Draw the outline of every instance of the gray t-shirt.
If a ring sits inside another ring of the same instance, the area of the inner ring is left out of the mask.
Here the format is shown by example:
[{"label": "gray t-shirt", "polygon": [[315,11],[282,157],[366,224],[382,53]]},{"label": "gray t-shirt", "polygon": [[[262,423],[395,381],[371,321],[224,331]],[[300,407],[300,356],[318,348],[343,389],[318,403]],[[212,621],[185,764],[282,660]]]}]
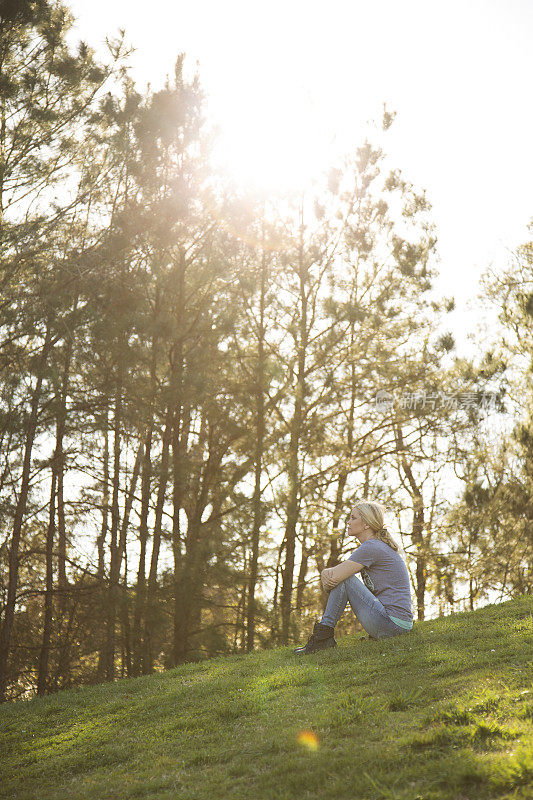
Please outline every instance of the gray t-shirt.
[{"label": "gray t-shirt", "polygon": [[361,572],[363,580],[368,589],[380,600],[388,614],[407,621],[412,621],[410,582],[407,568],[401,556],[387,544],[376,538],[370,538],[364,542],[352,552],[348,559],[363,565],[366,569]]}]

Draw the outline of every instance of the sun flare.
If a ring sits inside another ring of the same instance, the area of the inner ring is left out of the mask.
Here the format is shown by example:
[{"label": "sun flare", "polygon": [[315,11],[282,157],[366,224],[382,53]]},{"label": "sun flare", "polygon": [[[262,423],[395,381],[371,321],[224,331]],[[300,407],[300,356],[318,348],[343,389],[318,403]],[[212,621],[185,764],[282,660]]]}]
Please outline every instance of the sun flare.
[{"label": "sun flare", "polygon": [[317,736],[312,730],[305,729],[300,731],[297,737],[297,741],[301,744],[308,749],[312,751],[316,751],[319,747],[319,741]]},{"label": "sun flare", "polygon": [[246,102],[236,100],[224,110],[224,118],[219,121],[219,139],[215,147],[215,158],[221,167],[240,184],[271,191],[299,191],[304,189],[328,167],[333,157],[336,137],[327,131],[311,98],[302,91],[301,94],[253,97]]}]

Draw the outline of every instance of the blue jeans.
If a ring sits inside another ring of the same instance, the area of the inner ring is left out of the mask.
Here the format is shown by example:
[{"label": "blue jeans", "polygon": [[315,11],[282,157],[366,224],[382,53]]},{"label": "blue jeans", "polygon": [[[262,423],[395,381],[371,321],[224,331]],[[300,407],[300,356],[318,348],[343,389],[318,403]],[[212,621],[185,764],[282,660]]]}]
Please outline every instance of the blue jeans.
[{"label": "blue jeans", "polygon": [[403,629],[391,620],[382,604],[367,588],[357,576],[353,575],[340,583],[330,591],[326,607],[321,622],[326,625],[334,627],[341,617],[348,602],[349,602],[354,613],[361,624],[371,637],[377,639],[411,632],[407,629]]}]

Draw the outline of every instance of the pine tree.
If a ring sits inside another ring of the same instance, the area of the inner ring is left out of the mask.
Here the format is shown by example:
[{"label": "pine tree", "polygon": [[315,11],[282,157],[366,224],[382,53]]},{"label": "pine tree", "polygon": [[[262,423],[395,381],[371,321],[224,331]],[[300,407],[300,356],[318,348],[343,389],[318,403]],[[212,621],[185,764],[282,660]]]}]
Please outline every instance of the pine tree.
[{"label": "pine tree", "polygon": [[88,47],[81,42],[76,53],[69,51],[66,38],[71,18],[63,5],[44,1],[24,0],[16,3],[4,2],[0,11],[0,280],[3,300],[2,348],[4,357],[3,367],[11,372],[14,366],[33,375],[34,381],[26,397],[27,409],[24,448],[16,508],[9,548],[9,572],[6,604],[0,632],[0,698],[4,699],[8,680],[8,660],[14,619],[18,578],[18,557],[29,493],[33,453],[43,395],[47,388],[46,374],[49,360],[60,337],[53,291],[57,288],[53,271],[56,260],[55,233],[78,200],[69,198],[70,183],[76,168],[77,148],[96,96],[122,56],[120,45],[115,46],[112,64],[108,69],[98,65]]}]

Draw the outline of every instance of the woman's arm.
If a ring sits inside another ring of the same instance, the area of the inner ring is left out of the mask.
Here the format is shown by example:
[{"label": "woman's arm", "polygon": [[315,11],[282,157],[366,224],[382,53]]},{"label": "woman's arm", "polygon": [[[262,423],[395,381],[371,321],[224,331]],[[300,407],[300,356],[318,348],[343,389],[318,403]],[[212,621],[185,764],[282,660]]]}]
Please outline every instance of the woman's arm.
[{"label": "woman's arm", "polygon": [[325,590],[329,591],[344,580],[362,570],[365,566],[352,560],[347,560],[334,567],[327,568],[322,571],[321,576],[322,584]]}]

